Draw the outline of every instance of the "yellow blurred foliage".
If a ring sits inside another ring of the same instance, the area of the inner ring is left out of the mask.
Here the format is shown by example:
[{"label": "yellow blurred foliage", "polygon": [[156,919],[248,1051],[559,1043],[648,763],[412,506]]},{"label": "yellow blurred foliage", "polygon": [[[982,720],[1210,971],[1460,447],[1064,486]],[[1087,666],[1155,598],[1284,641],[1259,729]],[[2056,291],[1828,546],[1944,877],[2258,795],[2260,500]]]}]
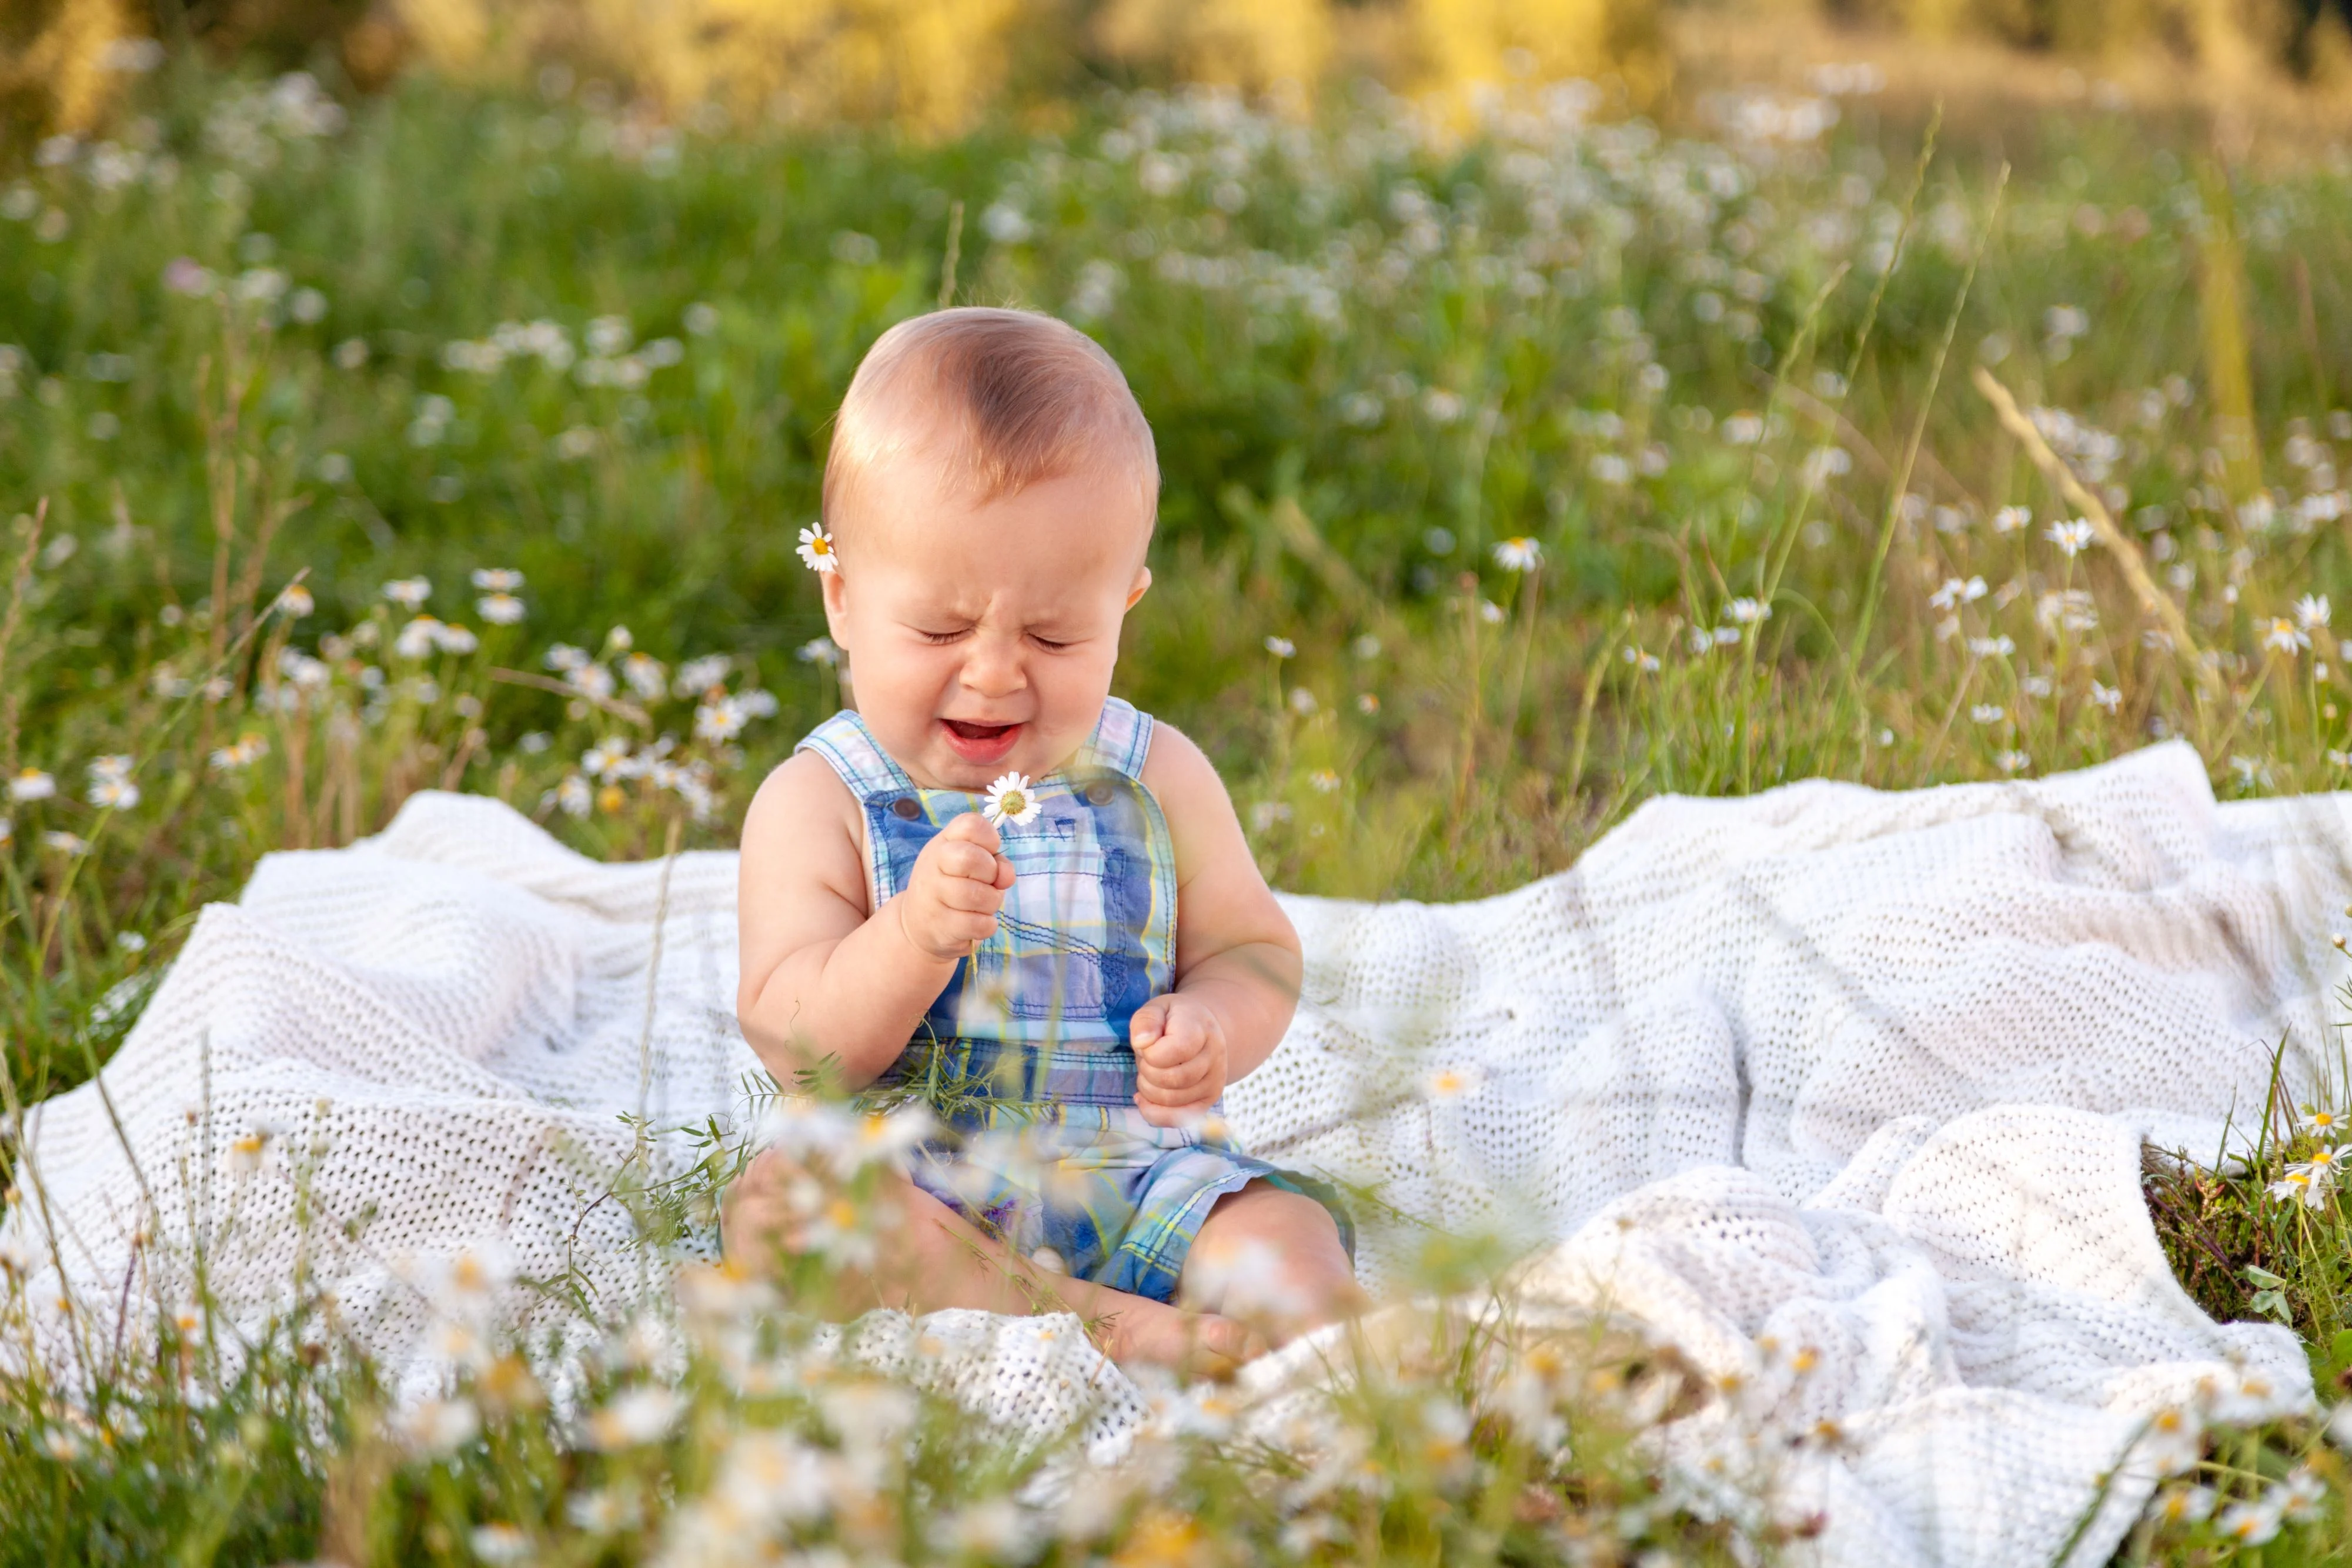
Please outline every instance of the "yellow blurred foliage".
[{"label": "yellow blurred foliage", "polygon": [[394,15],[418,58],[444,74],[466,79],[511,79],[541,58],[561,57],[628,82],[648,98],[675,106],[716,99],[740,110],[808,120],[893,122],[919,134],[947,134],[969,126],[1000,99],[1018,0],[394,0]]},{"label": "yellow blurred foliage", "polygon": [[[1259,94],[1290,82],[1312,91],[1339,78],[1370,73],[1459,121],[1474,108],[1478,84],[1613,76],[1636,108],[1658,103],[1675,77],[1664,26],[1672,0],[211,0],[204,37],[220,53],[257,47],[289,62],[321,47],[338,49],[352,81],[372,90],[411,67],[479,84],[523,83],[546,62],[562,60],[667,110],[717,100],[744,118],[893,124],[920,137],[952,135],[1006,108],[1025,111],[1080,87],[1104,64],[1143,81],[1213,83]],[[2352,78],[2352,34],[2337,23],[2299,26],[2294,0],[1714,0],[1687,19],[1832,18],[1921,39],[1990,38],[2062,57],[2138,55],[2201,81],[2262,85],[2290,62],[2312,80]],[[116,96],[120,77],[104,67],[108,44],[147,20],[131,0],[0,0],[0,135],[97,130]]]},{"label": "yellow blurred foliage", "polygon": [[1395,30],[1390,70],[1409,91],[1448,98],[1477,84],[1521,78],[1546,80],[1613,74],[1622,79],[1634,101],[1646,104],[1661,94],[1671,77],[1671,64],[1658,20],[1659,7],[1648,0],[1401,0],[1401,26]]},{"label": "yellow blurred foliage", "polygon": [[1281,81],[1310,86],[1324,74],[1333,49],[1333,19],[1328,0],[1109,0],[1095,18],[1094,36],[1104,53],[1123,64],[1169,78],[1234,87],[1249,92],[1263,92]]},{"label": "yellow blurred foliage", "polygon": [[0,125],[12,123],[36,134],[58,131],[82,133],[97,128],[112,102],[121,77],[106,66],[106,47],[131,29],[122,0],[20,0],[0,7]]},{"label": "yellow blurred foliage", "polygon": [[2289,0],[1874,0],[1856,7],[1872,19],[1890,21],[1929,41],[1987,34],[2010,43],[2083,55],[2116,55],[2153,50],[2234,80],[2277,64],[2293,32]]}]

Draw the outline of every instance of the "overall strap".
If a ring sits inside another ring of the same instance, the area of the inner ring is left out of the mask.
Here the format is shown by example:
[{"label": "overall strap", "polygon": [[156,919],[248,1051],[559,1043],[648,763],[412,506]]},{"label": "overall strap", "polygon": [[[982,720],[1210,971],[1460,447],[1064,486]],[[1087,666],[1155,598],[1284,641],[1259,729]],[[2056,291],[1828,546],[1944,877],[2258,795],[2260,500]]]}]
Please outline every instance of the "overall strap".
[{"label": "overall strap", "polygon": [[814,750],[827,761],[861,804],[878,794],[911,792],[916,787],[899,766],[880,747],[858,714],[845,708],[824,721],[796,745],[794,750]]},{"label": "overall strap", "polygon": [[1124,700],[1114,696],[1107,698],[1097,726],[1079,754],[1082,765],[1117,773],[1139,783],[1151,742],[1154,720]]}]

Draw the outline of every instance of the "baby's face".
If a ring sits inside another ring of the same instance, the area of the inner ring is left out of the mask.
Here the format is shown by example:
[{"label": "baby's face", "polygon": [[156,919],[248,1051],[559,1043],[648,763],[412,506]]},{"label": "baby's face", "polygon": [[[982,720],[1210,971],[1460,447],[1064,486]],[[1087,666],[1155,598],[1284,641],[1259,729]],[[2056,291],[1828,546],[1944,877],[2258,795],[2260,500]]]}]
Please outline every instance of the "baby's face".
[{"label": "baby's face", "polygon": [[979,790],[1009,769],[1040,777],[1066,762],[1091,733],[1109,689],[1123,617],[1150,582],[1142,561],[1151,515],[1136,485],[1087,472],[1045,481],[982,505],[958,497],[929,461],[895,462],[867,476],[839,541],[838,570],[823,580],[832,638],[845,651],[857,709],[882,746],[923,787]]}]

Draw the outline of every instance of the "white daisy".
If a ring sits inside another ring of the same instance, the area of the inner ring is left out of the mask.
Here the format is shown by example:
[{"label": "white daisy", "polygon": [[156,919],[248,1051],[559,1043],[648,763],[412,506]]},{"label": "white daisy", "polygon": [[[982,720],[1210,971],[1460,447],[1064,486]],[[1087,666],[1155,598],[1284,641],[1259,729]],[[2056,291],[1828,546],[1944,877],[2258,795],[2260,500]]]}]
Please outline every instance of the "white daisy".
[{"label": "white daisy", "polygon": [[32,802],[50,798],[57,793],[57,786],[53,775],[37,768],[26,766],[9,780],[8,792],[11,800],[19,802]]},{"label": "white daisy", "polygon": [[2306,594],[2298,599],[2294,606],[2294,614],[2300,624],[2308,632],[2315,632],[2327,626],[2331,618],[2331,607],[2327,597]]},{"label": "white daisy", "polygon": [[2280,1528],[2281,1513],[2266,1502],[2260,1503],[2241,1502],[2233,1505],[2223,1512],[2217,1522],[2217,1529],[2224,1541],[2236,1545],[2260,1545],[2274,1538]]},{"label": "white daisy", "polygon": [[1005,824],[1025,825],[1036,817],[1041,808],[1029,778],[1017,771],[1008,771],[991,783],[986,791],[983,813],[991,823],[1001,827]]},{"label": "white daisy", "polygon": [[668,1434],[684,1408],[684,1400],[668,1389],[656,1386],[636,1386],[622,1392],[588,1417],[586,1424],[589,1436],[597,1448],[609,1452],[657,1441]]},{"label": "white daisy", "polygon": [[2299,650],[2310,647],[2310,635],[2293,621],[2282,617],[2273,619],[2262,640],[2263,645],[2293,657]]},{"label": "white daisy", "polygon": [[799,530],[798,554],[809,569],[824,574],[836,571],[836,555],[834,541],[821,520]]},{"label": "white daisy", "polygon": [[2346,1124],[2345,1116],[2326,1108],[2305,1107],[2302,1113],[2302,1119],[2306,1128],[2315,1136],[2335,1140],[2342,1136]]},{"label": "white daisy", "polygon": [[511,625],[522,620],[525,613],[523,601],[509,592],[498,590],[477,600],[477,611],[487,622],[499,625]]},{"label": "white daisy", "polygon": [[395,656],[411,661],[427,657],[437,646],[442,624],[436,618],[427,615],[418,615],[404,624],[394,638],[393,651]]},{"label": "white daisy", "polygon": [[745,705],[732,695],[722,695],[715,700],[699,705],[695,712],[694,731],[696,738],[716,742],[730,740],[741,731],[749,716]]},{"label": "white daisy", "polygon": [[2315,1209],[2323,1207],[2326,1191],[2325,1182],[2315,1182],[2309,1174],[2297,1170],[2290,1170],[2282,1179],[2268,1186],[2267,1194],[2273,1198],[2290,1203],[2299,1203]]},{"label": "white daisy", "polygon": [[583,754],[581,763],[583,769],[590,775],[600,779],[606,779],[617,776],[631,758],[631,744],[625,739],[614,737],[601,741]]},{"label": "white daisy", "polygon": [[1931,606],[1938,610],[1949,611],[1965,602],[1971,602],[1985,596],[1988,590],[1983,579],[1979,577],[1964,580],[1955,577],[1947,580],[1930,598]]},{"label": "white daisy", "polygon": [[2093,542],[2095,529],[2087,519],[2078,517],[2072,520],[2054,523],[2045,532],[2045,538],[2069,558],[2077,555]]},{"label": "white daisy", "polygon": [[1497,565],[1507,570],[1524,573],[1537,570],[1541,564],[1542,553],[1538,540],[1526,537],[1514,537],[1501,541],[1493,548],[1493,556]]},{"label": "white daisy", "polygon": [[2327,1486],[2310,1468],[2299,1466],[2265,1495],[2265,1505],[2277,1509],[2286,1519],[2299,1522],[2311,1522],[2318,1517],[2318,1511],[2327,1496]]}]

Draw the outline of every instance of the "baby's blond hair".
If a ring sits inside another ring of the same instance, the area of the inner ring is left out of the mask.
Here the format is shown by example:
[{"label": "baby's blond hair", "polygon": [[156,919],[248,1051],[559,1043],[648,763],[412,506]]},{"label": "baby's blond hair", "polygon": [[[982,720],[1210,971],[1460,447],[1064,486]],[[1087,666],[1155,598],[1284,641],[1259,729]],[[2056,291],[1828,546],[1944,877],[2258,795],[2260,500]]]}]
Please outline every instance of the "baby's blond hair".
[{"label": "baby's blond hair", "polygon": [[919,452],[944,464],[951,485],[982,504],[1039,482],[1089,469],[1132,478],[1155,511],[1159,477],[1151,430],[1115,361],[1093,340],[1061,320],[1032,311],[958,307],[911,318],[889,329],[871,346],[852,380],[836,419],[823,482],[823,516],[838,532],[861,480],[879,465]]}]

